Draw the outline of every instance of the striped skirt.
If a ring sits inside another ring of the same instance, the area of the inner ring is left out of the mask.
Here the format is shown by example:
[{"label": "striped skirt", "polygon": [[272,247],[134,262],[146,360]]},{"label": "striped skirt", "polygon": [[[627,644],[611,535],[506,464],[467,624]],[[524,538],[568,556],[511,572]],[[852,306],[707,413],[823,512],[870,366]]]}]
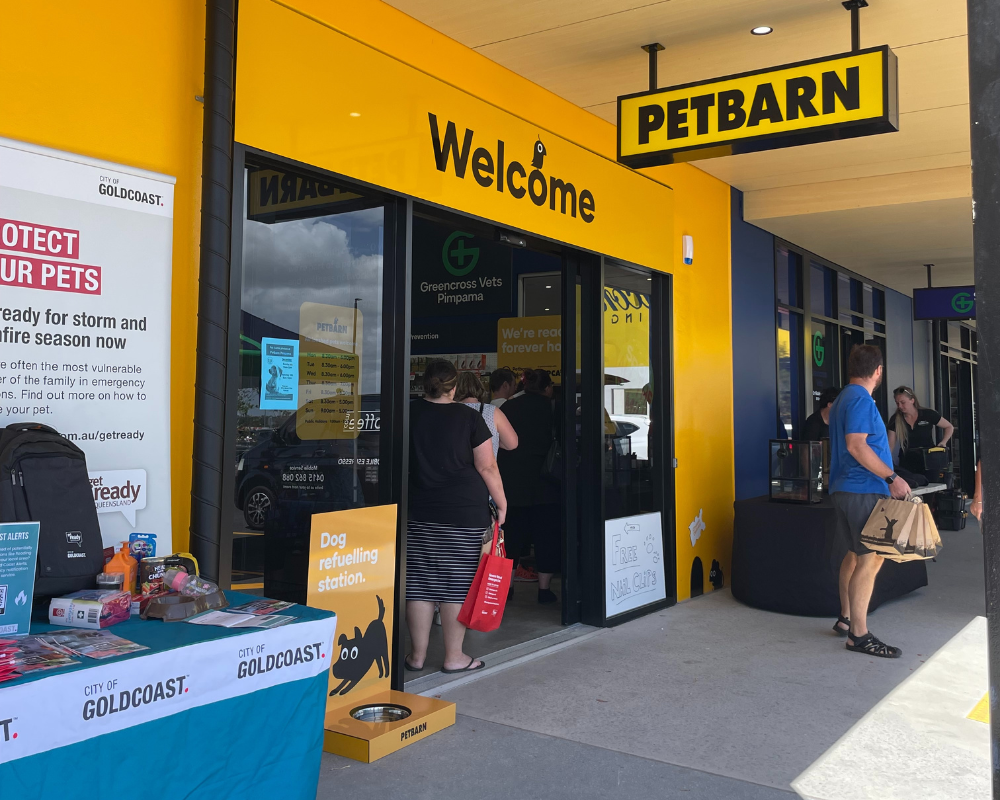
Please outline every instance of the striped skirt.
[{"label": "striped skirt", "polygon": [[463,604],[474,579],[481,557],[482,544],[487,533],[482,529],[457,527],[445,524],[408,520],[406,546],[406,600]]}]

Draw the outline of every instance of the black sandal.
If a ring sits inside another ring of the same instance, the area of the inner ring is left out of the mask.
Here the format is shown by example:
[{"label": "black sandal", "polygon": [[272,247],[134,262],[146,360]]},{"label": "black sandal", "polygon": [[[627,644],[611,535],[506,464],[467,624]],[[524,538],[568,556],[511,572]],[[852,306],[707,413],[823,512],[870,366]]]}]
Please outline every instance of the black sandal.
[{"label": "black sandal", "polygon": [[846,645],[846,649],[882,658],[899,658],[902,653],[901,649],[893,646],[888,645],[882,642],[870,632],[862,636],[856,637],[852,636],[854,642],[853,646],[849,641]]},{"label": "black sandal", "polygon": [[418,667],[412,666],[408,660],[408,656],[404,656],[404,668],[408,671],[414,671],[412,672],[422,671],[425,667]]},{"label": "black sandal", "polygon": [[[843,637],[849,635],[850,619],[843,616],[838,616],[838,620],[833,627],[834,632]],[[841,624],[846,625],[845,629],[840,627]]]},{"label": "black sandal", "polygon": [[466,667],[458,669],[452,669],[442,668],[442,672],[446,674],[454,674],[477,671],[485,668],[485,662],[480,661],[478,666],[474,666],[477,660],[475,657],[470,657],[470,662]]}]

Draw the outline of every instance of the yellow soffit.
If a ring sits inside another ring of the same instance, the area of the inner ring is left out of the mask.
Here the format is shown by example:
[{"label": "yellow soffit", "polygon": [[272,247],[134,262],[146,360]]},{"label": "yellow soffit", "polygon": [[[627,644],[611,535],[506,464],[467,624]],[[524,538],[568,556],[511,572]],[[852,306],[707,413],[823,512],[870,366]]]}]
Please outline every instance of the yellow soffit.
[{"label": "yellow soffit", "polygon": [[[503,225],[659,270],[673,271],[673,190],[452,85],[374,49],[288,6],[267,0],[245,0],[241,2],[237,67],[236,138],[237,142]],[[295,58],[289,61],[275,55],[276,43],[294,43]]]}]

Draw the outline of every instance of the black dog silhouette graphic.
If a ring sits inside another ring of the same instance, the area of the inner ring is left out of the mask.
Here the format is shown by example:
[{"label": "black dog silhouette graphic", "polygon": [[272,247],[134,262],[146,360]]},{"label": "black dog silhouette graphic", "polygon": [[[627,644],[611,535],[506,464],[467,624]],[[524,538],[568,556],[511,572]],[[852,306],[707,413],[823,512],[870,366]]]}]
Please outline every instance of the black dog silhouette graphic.
[{"label": "black dog silhouette graphic", "polygon": [[724,575],[718,560],[713,559],[709,575],[709,579],[714,589],[719,589],[723,587],[724,583]]},{"label": "black dog silhouette graphic", "polygon": [[539,138],[534,145],[534,150],[532,162],[532,167],[540,170],[543,166],[543,161],[547,152],[544,145]]},{"label": "black dog silhouette graphic", "polygon": [[884,533],[884,538],[889,541],[893,541],[893,535],[894,527],[898,520],[894,519],[890,520],[887,516],[884,515],[886,520],[887,525],[883,528],[879,529]]},{"label": "black dog silhouette graphic", "polygon": [[379,611],[377,619],[372,621],[363,635],[358,627],[354,628],[354,638],[348,639],[346,634],[341,634],[337,642],[341,649],[340,655],[332,667],[332,673],[335,678],[341,679],[341,683],[328,693],[332,696],[337,694],[345,695],[363,679],[373,665],[377,665],[380,678],[389,675],[388,649],[387,634],[384,622],[385,607],[381,598],[376,595]]}]

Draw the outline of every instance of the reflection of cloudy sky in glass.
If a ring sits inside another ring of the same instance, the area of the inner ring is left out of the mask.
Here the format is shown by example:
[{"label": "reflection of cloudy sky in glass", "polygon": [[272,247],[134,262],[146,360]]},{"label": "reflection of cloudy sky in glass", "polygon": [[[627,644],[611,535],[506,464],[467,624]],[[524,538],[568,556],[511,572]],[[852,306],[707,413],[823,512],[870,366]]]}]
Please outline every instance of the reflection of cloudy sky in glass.
[{"label": "reflection of cloudy sky in glass", "polygon": [[300,307],[305,301],[353,308],[355,298],[363,318],[362,370],[361,393],[379,393],[380,385],[383,208],[375,208],[329,216],[268,224],[247,220],[244,233],[242,310],[291,331],[298,332]]}]

